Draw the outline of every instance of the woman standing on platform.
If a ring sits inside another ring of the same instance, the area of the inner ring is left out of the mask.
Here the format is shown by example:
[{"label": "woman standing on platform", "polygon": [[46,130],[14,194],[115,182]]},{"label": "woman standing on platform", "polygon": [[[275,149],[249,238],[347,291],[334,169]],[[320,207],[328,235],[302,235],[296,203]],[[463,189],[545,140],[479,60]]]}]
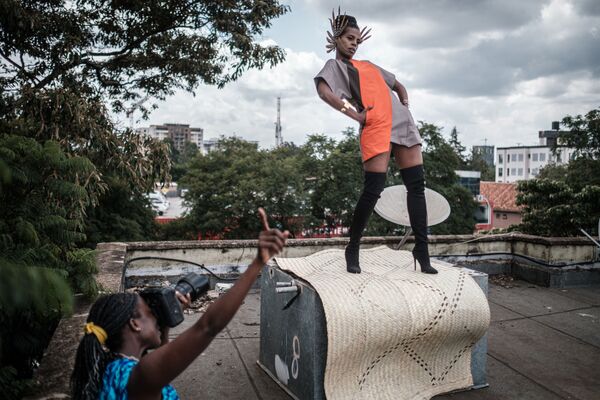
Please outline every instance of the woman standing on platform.
[{"label": "woman standing on platform", "polygon": [[350,230],[350,241],[345,250],[347,272],[360,273],[359,257],[360,241],[364,229],[379,197],[384,188],[388,164],[392,153],[401,171],[401,175],[407,190],[407,203],[410,222],[415,238],[415,245],[412,253],[422,272],[433,274],[438,272],[430,265],[427,234],[427,216],[423,162],[421,151],[421,139],[408,107],[408,96],[405,87],[395,79],[393,74],[368,61],[353,60],[359,45],[369,38],[370,29],[360,30],[354,17],[340,14],[338,9],[338,15],[333,14],[330,20],[332,32],[328,32],[328,52],[336,51],[336,59],[330,59],[314,79],[320,99],[360,123],[360,144],[364,173],[363,191],[356,205]]}]

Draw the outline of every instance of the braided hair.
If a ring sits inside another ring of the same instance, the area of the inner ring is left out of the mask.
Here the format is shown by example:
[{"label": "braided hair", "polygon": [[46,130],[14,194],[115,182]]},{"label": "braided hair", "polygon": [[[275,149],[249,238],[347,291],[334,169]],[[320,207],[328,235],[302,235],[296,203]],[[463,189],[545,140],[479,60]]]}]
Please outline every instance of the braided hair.
[{"label": "braided hair", "polygon": [[94,334],[85,334],[81,340],[77,350],[74,368],[71,378],[71,387],[74,400],[88,400],[97,399],[102,385],[102,379],[106,367],[115,357],[114,353],[122,346],[122,330],[132,317],[135,317],[138,295],[134,293],[118,293],[101,297],[91,307],[87,320],[104,329],[108,337],[104,345],[109,351],[105,349]]}]

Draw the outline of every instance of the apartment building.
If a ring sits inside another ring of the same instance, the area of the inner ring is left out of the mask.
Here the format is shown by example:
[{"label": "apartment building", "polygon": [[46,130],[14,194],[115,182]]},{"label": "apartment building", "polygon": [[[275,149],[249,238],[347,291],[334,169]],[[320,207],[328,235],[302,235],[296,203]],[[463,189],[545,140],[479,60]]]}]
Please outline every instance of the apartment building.
[{"label": "apartment building", "polygon": [[200,150],[202,149],[203,143],[203,137],[204,133],[202,128],[198,128],[192,127],[188,124],[181,124],[168,123],[160,125],[152,125],[149,127],[136,128],[136,132],[160,140],[168,139],[172,140],[175,148],[180,151],[182,150],[186,142],[190,142],[196,144]]},{"label": "apartment building", "polygon": [[558,122],[553,122],[553,130],[545,131],[539,131],[539,144],[531,146],[522,146],[500,147],[496,148],[496,157],[495,182],[509,183],[536,178],[543,167],[549,164],[553,164],[560,165],[568,163],[573,157],[574,149],[559,146],[555,155],[551,150],[558,142],[558,137],[561,132],[558,129]]}]

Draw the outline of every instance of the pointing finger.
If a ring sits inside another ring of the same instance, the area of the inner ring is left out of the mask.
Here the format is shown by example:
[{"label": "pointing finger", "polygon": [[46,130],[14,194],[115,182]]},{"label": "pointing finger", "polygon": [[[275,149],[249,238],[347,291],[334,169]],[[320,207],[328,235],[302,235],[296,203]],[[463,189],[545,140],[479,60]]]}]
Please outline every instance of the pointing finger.
[{"label": "pointing finger", "polygon": [[270,229],[269,226],[267,216],[265,210],[261,207],[259,207],[258,210],[259,215],[263,229],[263,230],[267,231]]}]

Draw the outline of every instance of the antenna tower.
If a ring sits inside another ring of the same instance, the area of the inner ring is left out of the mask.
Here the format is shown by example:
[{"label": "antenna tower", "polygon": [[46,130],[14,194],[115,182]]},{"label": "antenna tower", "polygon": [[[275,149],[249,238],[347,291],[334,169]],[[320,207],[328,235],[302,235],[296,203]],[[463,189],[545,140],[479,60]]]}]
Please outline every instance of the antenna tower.
[{"label": "antenna tower", "polygon": [[282,134],[281,117],[281,97],[277,97],[277,120],[275,123],[275,131],[276,147],[282,146],[283,142]]}]

